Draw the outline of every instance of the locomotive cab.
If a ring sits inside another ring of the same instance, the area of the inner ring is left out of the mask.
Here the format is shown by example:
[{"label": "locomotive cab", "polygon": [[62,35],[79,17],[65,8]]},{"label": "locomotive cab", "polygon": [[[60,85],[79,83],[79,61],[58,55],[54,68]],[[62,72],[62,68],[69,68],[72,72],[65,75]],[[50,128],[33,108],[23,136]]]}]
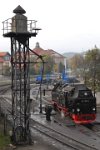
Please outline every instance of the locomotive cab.
[{"label": "locomotive cab", "polygon": [[[66,91],[65,93],[63,89],[65,86],[61,81],[55,84],[53,89],[52,92],[52,101],[54,106],[54,110],[58,110],[57,109],[61,111],[62,110],[65,112],[69,111],[66,109],[68,109],[67,106],[68,104],[67,99],[67,95]],[[66,86],[68,85],[67,83]]]}]

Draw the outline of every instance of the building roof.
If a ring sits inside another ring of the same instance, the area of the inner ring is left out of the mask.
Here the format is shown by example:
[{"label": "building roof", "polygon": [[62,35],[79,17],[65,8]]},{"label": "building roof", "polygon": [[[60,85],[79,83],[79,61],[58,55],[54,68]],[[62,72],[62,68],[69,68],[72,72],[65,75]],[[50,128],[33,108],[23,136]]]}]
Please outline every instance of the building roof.
[{"label": "building roof", "polygon": [[9,54],[10,55],[8,52],[0,52],[0,57],[1,57],[5,56]]},{"label": "building roof", "polygon": [[54,51],[55,50],[49,49],[47,50],[50,55],[53,56],[61,58],[66,58],[64,56],[59,53]]},{"label": "building roof", "polygon": [[44,55],[45,51],[44,53],[45,50],[41,48],[38,42],[37,41],[35,48],[33,50],[33,54],[32,52],[29,54],[33,55],[34,53],[34,52],[38,54],[39,55]]},{"label": "building roof", "polygon": [[[10,60],[10,56],[9,52],[0,52],[0,63],[9,62]],[[9,56],[9,60],[5,60],[4,56],[5,58],[5,56]]]},{"label": "building roof", "polygon": [[3,63],[4,61],[1,57],[0,59],[0,63]]},{"label": "building roof", "polygon": [[40,48],[36,48],[32,50],[37,53],[39,55],[44,55],[46,53],[45,50],[44,50]]},{"label": "building roof", "polygon": [[[58,53],[51,49],[45,50],[41,48],[38,42],[36,43],[36,47],[32,50],[39,55],[49,55],[55,57],[53,56],[61,58],[66,58],[64,56]],[[32,56],[32,53],[31,54]]]}]

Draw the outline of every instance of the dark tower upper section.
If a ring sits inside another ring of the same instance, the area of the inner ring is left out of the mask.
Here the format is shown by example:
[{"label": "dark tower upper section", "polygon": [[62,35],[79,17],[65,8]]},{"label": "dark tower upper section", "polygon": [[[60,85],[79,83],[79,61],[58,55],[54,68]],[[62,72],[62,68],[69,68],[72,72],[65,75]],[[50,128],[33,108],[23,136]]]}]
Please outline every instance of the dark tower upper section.
[{"label": "dark tower upper section", "polygon": [[17,14],[17,13],[21,14],[25,14],[26,12],[19,4],[13,11],[13,13]]},{"label": "dark tower upper section", "polygon": [[27,17],[22,14],[26,13],[24,9],[19,5],[19,6],[12,11],[17,14],[12,18],[12,32],[18,33],[22,34],[20,33],[27,33]]},{"label": "dark tower upper section", "polygon": [[36,36],[38,32],[38,30],[41,30],[38,28],[36,28],[36,22],[38,21],[32,20],[27,20],[27,17],[22,14],[24,14],[27,12],[19,5],[13,10],[13,14],[14,12],[15,14],[16,15],[11,18],[4,21],[3,22],[3,36],[6,37],[18,37],[16,38],[21,37],[21,38],[23,37],[24,39],[32,36]]}]

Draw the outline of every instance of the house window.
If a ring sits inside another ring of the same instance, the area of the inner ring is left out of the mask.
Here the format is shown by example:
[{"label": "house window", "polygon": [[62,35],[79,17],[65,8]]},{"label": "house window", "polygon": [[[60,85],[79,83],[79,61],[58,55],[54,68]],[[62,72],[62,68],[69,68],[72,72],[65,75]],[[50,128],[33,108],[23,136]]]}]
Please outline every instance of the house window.
[{"label": "house window", "polygon": [[5,56],[4,59],[5,61],[9,61],[9,56]]}]

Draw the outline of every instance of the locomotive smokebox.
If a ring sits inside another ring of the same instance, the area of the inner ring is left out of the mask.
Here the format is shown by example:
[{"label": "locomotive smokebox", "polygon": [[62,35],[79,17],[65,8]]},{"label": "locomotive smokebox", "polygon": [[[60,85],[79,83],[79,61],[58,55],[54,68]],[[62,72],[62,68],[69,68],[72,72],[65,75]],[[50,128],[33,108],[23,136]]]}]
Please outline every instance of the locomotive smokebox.
[{"label": "locomotive smokebox", "polygon": [[25,14],[26,12],[20,5],[14,9],[13,12],[13,13],[17,14],[13,17],[12,18],[12,32],[21,33],[27,32],[27,17],[22,14]]}]

